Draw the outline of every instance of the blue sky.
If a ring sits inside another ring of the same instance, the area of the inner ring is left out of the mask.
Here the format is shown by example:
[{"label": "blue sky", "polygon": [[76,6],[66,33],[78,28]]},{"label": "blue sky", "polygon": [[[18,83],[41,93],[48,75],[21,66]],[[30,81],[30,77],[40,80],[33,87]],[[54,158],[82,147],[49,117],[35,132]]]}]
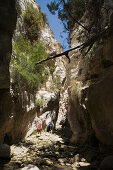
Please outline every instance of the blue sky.
[{"label": "blue sky", "polygon": [[[67,33],[63,33],[64,29],[62,22],[59,20],[57,14],[56,15],[52,15],[49,11],[46,5],[48,4],[46,3],[50,3],[50,0],[37,0],[38,3],[44,13],[46,13],[48,20],[49,25],[52,30],[54,34],[55,39],[60,43],[61,43],[64,49],[65,50],[69,49],[69,44],[68,46],[66,38],[68,37]],[[62,35],[62,39],[61,37]]]}]

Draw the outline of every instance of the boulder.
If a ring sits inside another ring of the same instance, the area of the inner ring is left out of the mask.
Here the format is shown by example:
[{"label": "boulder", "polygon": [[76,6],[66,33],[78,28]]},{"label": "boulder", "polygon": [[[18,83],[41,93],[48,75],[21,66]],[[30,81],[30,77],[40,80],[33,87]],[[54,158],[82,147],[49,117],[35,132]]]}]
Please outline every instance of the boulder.
[{"label": "boulder", "polygon": [[0,158],[10,158],[10,146],[6,144],[1,144],[0,147]]},{"label": "boulder", "polygon": [[38,167],[30,164],[25,167],[21,169],[23,170],[40,170]]},{"label": "boulder", "polygon": [[99,170],[113,170],[113,155],[111,156],[109,156],[105,158],[104,159],[101,163],[100,166]]}]

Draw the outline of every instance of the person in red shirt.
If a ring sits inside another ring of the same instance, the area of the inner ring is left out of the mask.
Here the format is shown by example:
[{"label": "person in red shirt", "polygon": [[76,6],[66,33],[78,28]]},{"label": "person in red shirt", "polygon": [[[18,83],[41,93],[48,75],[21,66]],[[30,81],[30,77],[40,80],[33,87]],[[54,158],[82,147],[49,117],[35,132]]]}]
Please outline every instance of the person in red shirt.
[{"label": "person in red shirt", "polygon": [[42,128],[40,124],[37,126],[37,132],[41,135]]}]

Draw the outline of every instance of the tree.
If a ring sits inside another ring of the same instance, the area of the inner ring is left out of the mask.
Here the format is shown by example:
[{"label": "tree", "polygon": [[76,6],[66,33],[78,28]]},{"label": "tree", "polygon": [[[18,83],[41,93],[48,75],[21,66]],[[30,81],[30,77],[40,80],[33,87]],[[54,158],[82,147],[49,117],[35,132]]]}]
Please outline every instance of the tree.
[{"label": "tree", "polygon": [[[52,3],[48,5],[49,10],[54,14],[55,14],[55,11],[58,11],[59,17],[64,23],[68,24],[68,28],[69,32],[71,30],[69,26],[70,21],[72,21],[72,29],[75,23],[76,23],[83,27],[85,31],[83,31],[83,38],[81,38],[82,41],[80,42],[81,44],[71,49],[64,52],[48,58],[41,61],[36,64],[39,64],[45,61],[50,60],[54,58],[61,57],[59,56],[65,55],[68,59],[70,63],[70,59],[68,55],[69,52],[76,49],[80,49],[82,52],[84,49],[86,55],[97,41],[98,43],[103,38],[110,36],[110,35],[113,31],[113,23],[108,14],[111,7],[107,6],[108,7],[104,6],[104,0],[83,0],[81,4],[81,0],[58,0],[60,1],[56,1],[50,2]],[[103,18],[105,14],[106,11],[107,15],[106,18],[107,22],[102,23],[103,20],[105,20],[105,18]],[[85,24],[85,26],[80,22],[83,21]],[[82,14],[79,15],[79,12],[82,11]],[[84,6],[83,10],[81,9],[82,7],[83,4]],[[78,8],[76,7],[77,3],[78,2]]]},{"label": "tree", "polygon": [[40,37],[41,30],[44,26],[46,22],[47,24],[47,19],[45,14],[42,12],[40,8],[39,7],[39,11],[36,7],[35,9],[31,3],[27,3],[27,7],[26,8],[23,16],[24,20],[24,25],[26,32],[26,38],[30,40],[31,42],[34,41],[38,40]]},{"label": "tree", "polygon": [[25,90],[31,92],[37,89],[37,88],[39,84],[44,82],[48,76],[49,73],[46,70],[47,67],[46,64],[42,65],[43,66],[39,65],[38,68],[35,64],[36,62],[45,58],[46,56],[45,48],[44,47],[41,43],[36,41],[37,42],[32,43],[28,40],[24,40],[22,36],[21,35],[19,40],[18,38],[18,42],[14,42],[13,45],[13,54],[11,62],[11,71],[13,82],[15,86],[18,91],[22,91]]},{"label": "tree", "polygon": [[59,18],[63,23],[66,30],[71,30],[73,27],[75,23],[76,22],[80,24],[80,25],[84,27],[79,21],[82,17],[83,16],[86,9],[86,0],[55,0],[53,1],[49,4],[47,6],[52,14],[54,15],[57,10],[58,12],[58,16]]}]

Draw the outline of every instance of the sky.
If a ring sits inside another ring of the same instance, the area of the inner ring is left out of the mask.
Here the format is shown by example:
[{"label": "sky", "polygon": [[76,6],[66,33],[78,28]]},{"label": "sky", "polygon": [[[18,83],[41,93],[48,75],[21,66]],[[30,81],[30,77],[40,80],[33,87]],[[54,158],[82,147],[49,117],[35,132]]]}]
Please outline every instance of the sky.
[{"label": "sky", "polygon": [[68,34],[63,32],[64,30],[64,28],[62,22],[58,19],[58,15],[56,14],[57,15],[52,15],[49,11],[47,7],[47,4],[50,3],[50,0],[37,0],[38,3],[41,8],[41,10],[45,13],[46,13],[48,20],[49,25],[51,30],[53,31],[55,39],[63,46],[64,51],[69,49],[69,46],[66,39],[68,36]]}]

